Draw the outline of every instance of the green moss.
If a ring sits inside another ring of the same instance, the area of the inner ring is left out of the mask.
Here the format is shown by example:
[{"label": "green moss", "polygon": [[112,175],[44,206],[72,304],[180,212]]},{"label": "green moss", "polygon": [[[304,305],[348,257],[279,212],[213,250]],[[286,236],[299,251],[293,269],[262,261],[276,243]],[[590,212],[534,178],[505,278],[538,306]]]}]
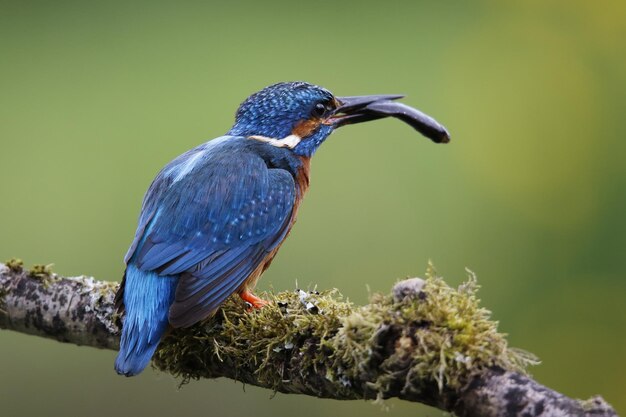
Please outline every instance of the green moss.
[{"label": "green moss", "polygon": [[5,265],[12,271],[18,273],[22,272],[23,268],[23,262],[21,259],[17,258],[11,258],[5,262]]},{"label": "green moss", "polygon": [[[322,293],[284,292],[277,294],[262,294],[271,303],[260,310],[248,311],[247,306],[237,297],[231,297],[215,317],[188,329],[179,329],[165,339],[155,357],[156,366],[184,379],[207,377],[211,377],[211,362],[228,360],[243,369],[254,369],[258,380],[264,385],[275,388],[280,384],[275,367],[284,359],[285,353],[295,354],[294,350],[303,351],[311,347],[304,344],[304,340],[329,341],[341,324],[342,318],[348,316],[352,310],[352,304],[342,301],[336,289]],[[306,365],[315,368],[316,361],[324,355],[321,350],[315,355],[306,357],[311,360]],[[301,300],[303,293],[315,308],[310,310]]]},{"label": "green moss", "polygon": [[101,300],[103,300],[108,297],[117,292],[119,288],[119,283],[115,282],[101,281],[98,286],[98,293],[99,295]]},{"label": "green moss", "polygon": [[53,264],[44,265],[42,264],[34,264],[28,272],[29,276],[36,279],[40,281],[44,284],[44,288],[48,285],[53,281],[54,277],[52,270]]},{"label": "green moss", "polygon": [[[387,323],[401,330],[395,346],[387,352],[390,356],[379,366],[383,371],[373,383],[377,390],[386,391],[394,378],[393,371],[407,362],[407,354],[412,360],[411,377],[415,383],[435,381],[440,390],[446,388],[457,389],[466,383],[471,375],[491,366],[499,366],[505,369],[523,372],[528,365],[537,363],[535,356],[519,350],[509,348],[504,334],[497,332],[497,322],[491,320],[489,311],[481,307],[476,294],[479,287],[474,274],[470,272],[468,280],[456,289],[449,286],[430,268],[426,281],[419,296],[400,302],[394,302],[390,296],[378,296],[357,312],[360,319],[354,322],[355,313],[345,321],[348,325],[341,329],[335,342],[337,351],[341,351],[342,360],[351,363],[352,377],[370,361],[374,331],[378,323]],[[351,334],[351,343],[345,343],[346,334]]]},{"label": "green moss", "polygon": [[475,373],[494,365],[510,370],[522,371],[537,360],[531,355],[508,347],[505,335],[497,331],[497,322],[491,320],[489,311],[479,306],[476,277],[470,272],[468,280],[456,289],[449,286],[430,268],[421,293],[397,302],[389,295],[374,295],[368,305],[358,308],[343,299],[335,289],[318,294],[287,292],[265,295],[271,303],[263,309],[250,312],[236,296],[227,301],[216,317],[190,328],[175,331],[163,341],[154,361],[156,367],[188,380],[194,378],[222,376],[226,369],[232,377],[266,387],[294,392],[304,392],[308,387],[287,386],[283,373],[285,365],[292,367],[296,365],[295,375],[302,383],[312,376],[322,374],[325,381],[338,391],[355,388],[368,396],[377,393],[383,398],[398,390],[398,383],[410,383],[413,388],[438,386],[439,390],[460,388]]},{"label": "green moss", "polygon": [[583,410],[591,415],[609,415],[609,413],[602,413],[602,411],[612,410],[610,405],[600,396],[595,396],[585,400],[576,400]]},{"label": "green moss", "polygon": [[53,264],[44,265],[42,264],[36,264],[31,267],[31,268],[29,272],[29,275],[35,277],[50,277],[52,274],[52,270],[51,268]]}]

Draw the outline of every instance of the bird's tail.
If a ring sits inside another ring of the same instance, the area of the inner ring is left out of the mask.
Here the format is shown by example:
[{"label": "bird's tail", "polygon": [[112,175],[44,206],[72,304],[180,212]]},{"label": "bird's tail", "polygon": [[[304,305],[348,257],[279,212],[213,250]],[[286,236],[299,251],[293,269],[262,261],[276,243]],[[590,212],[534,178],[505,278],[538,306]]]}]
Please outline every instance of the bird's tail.
[{"label": "bird's tail", "polygon": [[148,364],[168,326],[168,309],[173,302],[178,276],[162,276],[152,272],[141,271],[131,263],[127,267],[123,283],[123,303],[125,312],[119,353],[115,362],[115,368],[118,374],[132,376],[139,374]]}]

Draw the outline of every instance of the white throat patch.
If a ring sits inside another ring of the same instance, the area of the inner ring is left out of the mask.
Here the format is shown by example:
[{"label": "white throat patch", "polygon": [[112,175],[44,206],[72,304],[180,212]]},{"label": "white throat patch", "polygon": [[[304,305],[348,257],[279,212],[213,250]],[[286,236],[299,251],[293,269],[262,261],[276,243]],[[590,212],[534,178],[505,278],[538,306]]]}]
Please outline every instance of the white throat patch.
[{"label": "white throat patch", "polygon": [[293,134],[281,139],[272,138],[258,135],[254,135],[247,137],[250,139],[256,140],[267,143],[273,146],[281,148],[284,147],[291,149],[295,148],[300,142],[302,138],[294,134]]}]

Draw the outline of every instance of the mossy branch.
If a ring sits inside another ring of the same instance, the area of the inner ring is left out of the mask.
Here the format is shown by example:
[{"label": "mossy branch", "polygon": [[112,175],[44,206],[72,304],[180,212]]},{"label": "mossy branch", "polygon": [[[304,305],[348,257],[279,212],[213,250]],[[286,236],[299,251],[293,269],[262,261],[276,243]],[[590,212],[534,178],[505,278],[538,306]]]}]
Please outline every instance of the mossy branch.
[{"label": "mossy branch", "polygon": [[[298,393],[322,398],[379,400],[392,397],[423,403],[463,416],[616,416],[615,412],[600,396],[584,401],[573,400],[537,383],[525,374],[525,368],[537,361],[532,355],[509,347],[503,334],[497,332],[497,323],[490,319],[490,312],[480,307],[476,294],[478,286],[472,272],[466,282],[454,290],[430,269],[425,280],[415,278],[396,283],[390,295],[375,295],[368,305],[359,307],[343,300],[336,290],[321,292],[290,291],[264,295],[272,301],[263,309],[249,312],[238,298],[231,298],[213,318],[190,328],[172,331],[162,342],[152,365],[187,382],[192,379],[224,377],[285,393]],[[86,276],[67,278],[51,273],[50,268],[39,266],[26,271],[19,260],[0,264],[0,328],[51,338],[61,341],[107,349],[118,349],[120,318],[114,313],[113,298],[118,284],[98,281]]]}]

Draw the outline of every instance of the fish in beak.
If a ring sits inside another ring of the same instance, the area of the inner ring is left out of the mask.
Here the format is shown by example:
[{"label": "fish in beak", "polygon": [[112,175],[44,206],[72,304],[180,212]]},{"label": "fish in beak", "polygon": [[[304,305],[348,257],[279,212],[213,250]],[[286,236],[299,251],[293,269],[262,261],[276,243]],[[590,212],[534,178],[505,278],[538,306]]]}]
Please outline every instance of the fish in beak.
[{"label": "fish in beak", "polygon": [[399,119],[408,124],[423,135],[436,143],[448,143],[450,140],[450,136],[447,130],[439,123],[431,117],[416,109],[401,103],[394,101],[403,97],[402,95],[370,95],[364,96],[336,97],[339,106],[335,109],[330,119],[335,127],[364,122],[389,117],[394,117]]}]

